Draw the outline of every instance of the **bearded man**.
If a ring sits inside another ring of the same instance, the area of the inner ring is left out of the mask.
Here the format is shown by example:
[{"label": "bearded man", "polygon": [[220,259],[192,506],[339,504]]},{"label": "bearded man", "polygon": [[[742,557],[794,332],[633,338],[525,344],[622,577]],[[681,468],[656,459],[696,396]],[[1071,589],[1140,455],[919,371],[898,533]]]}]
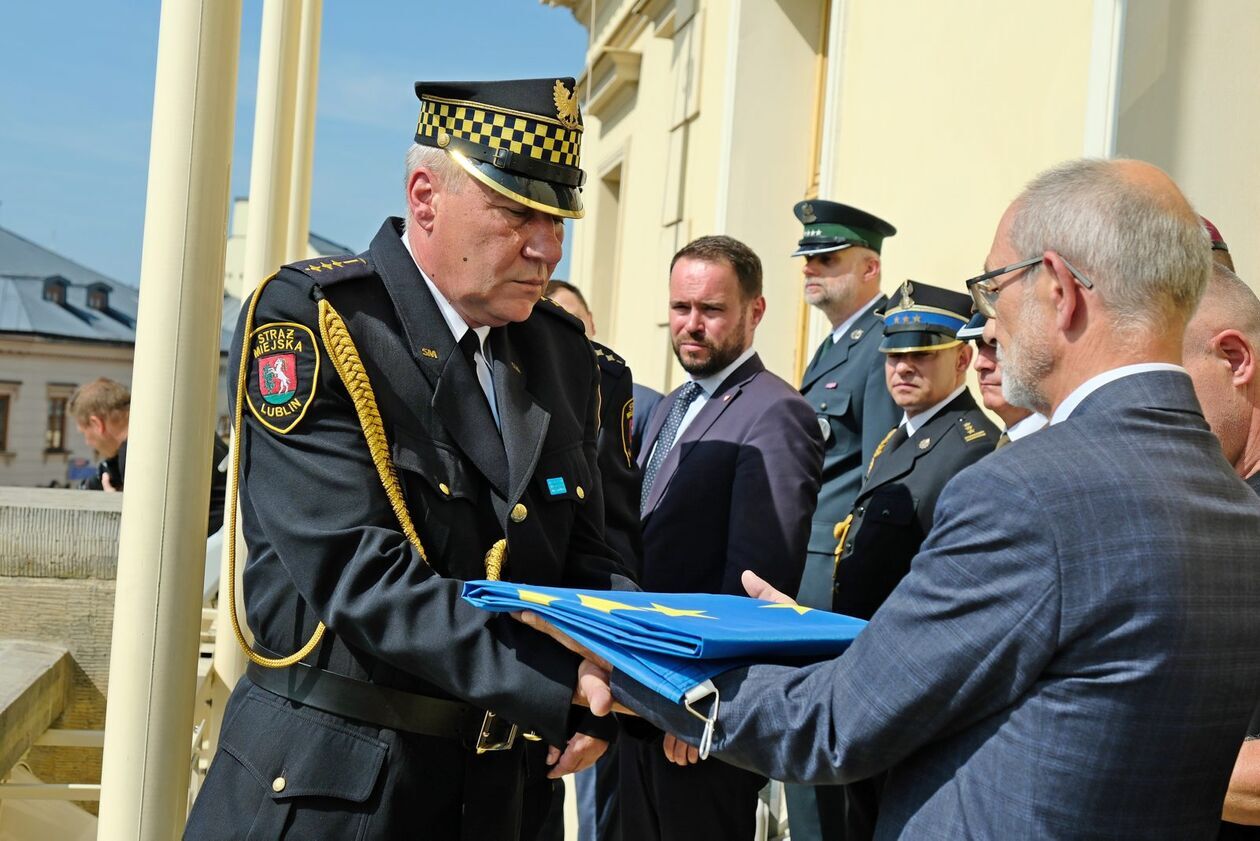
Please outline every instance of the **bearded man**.
[{"label": "bearded man", "polygon": [[[821,473],[823,440],[812,409],[794,388],[767,370],[752,347],[755,331],[765,312],[760,258],[745,245],[726,236],[708,236],[688,244],[673,257],[669,283],[669,319],[673,349],[689,379],[662,400],[649,420],[639,457],[644,473],[641,501],[644,553],[642,587],[654,591],[744,594],[739,575],[749,567],[787,592],[795,592],[800,582]],[[668,762],[665,754],[687,746],[660,735],[636,733],[621,745],[623,838],[632,839],[753,838],[757,793],[766,781],[763,776],[714,761],[683,767]]]}]

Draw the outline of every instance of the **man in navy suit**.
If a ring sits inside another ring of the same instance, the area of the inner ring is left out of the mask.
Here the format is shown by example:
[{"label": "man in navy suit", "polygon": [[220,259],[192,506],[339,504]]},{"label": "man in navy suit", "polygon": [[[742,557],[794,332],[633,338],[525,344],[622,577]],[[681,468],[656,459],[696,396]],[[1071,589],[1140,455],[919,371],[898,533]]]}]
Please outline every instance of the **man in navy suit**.
[{"label": "man in navy suit", "polygon": [[[669,285],[670,328],[674,351],[690,379],[663,400],[650,419],[639,460],[644,473],[641,505],[644,553],[641,585],[648,591],[744,594],[739,575],[749,568],[793,593],[800,580],[822,461],[822,439],[810,406],[791,386],[767,370],[753,349],[754,332],[765,310],[760,259],[747,246],[727,236],[701,237],[683,248],[672,261]],[[688,747],[655,733],[626,737],[621,744],[623,838],[630,839],[750,839],[754,834],[757,793],[767,780],[761,775],[717,762],[682,766],[669,762],[664,754]]]},{"label": "man in navy suit", "polygon": [[[1058,838],[1205,839],[1215,837],[1230,774],[1260,687],[1260,575],[1246,562],[1260,543],[1260,512],[1254,494],[1234,472],[1205,421],[1182,361],[1182,333],[1208,279],[1209,245],[1187,200],[1162,171],[1141,162],[1081,160],[1061,165],[1037,177],[1006,211],[981,274],[967,283],[999,349],[1007,398],[1051,417],[1049,427],[962,470],[942,493],[932,531],[900,584],[844,656],[803,668],[761,664],[731,671],[713,680],[722,695],[712,750],[725,761],[791,780],[843,783],[887,771],[876,838]],[[618,673],[611,680],[618,700],[694,744],[701,732],[693,716]],[[612,703],[606,686],[588,671],[580,689],[599,713]],[[749,575],[749,590],[775,595]]]}]

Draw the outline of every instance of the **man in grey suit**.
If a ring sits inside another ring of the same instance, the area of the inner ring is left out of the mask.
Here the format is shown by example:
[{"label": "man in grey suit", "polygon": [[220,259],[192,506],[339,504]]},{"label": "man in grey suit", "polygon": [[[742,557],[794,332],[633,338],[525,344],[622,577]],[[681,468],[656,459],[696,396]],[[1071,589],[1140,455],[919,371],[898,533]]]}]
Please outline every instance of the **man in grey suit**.
[{"label": "man in grey suit", "polygon": [[[766,369],[753,348],[754,334],[765,308],[760,260],[747,246],[729,237],[711,235],[688,244],[673,258],[669,283],[669,322],[674,353],[690,378],[665,398],[650,419],[639,460],[643,471],[642,503],[643,567],[640,583],[648,591],[743,594],[740,574],[748,568],[792,593],[799,584],[822,461],[822,440],[810,406],[790,385]],[[763,776],[717,762],[678,766],[665,759],[685,746],[658,733],[622,738],[620,746],[623,838],[636,841],[706,838],[744,840],[753,837],[758,790],[767,782]]]},{"label": "man in grey suit", "polygon": [[[1260,575],[1239,560],[1260,545],[1260,510],[1250,489],[1235,475],[1204,419],[1182,362],[1182,332],[1208,277],[1210,252],[1196,215],[1170,178],[1150,165],[1132,161],[1074,161],[1035,178],[1002,217],[983,274],[968,283],[1001,352],[1007,397],[1050,416],[1051,426],[974,464],[945,487],[931,532],[906,577],[843,657],[802,668],[763,664],[734,670],[714,680],[722,698],[712,750],[728,762],[795,780],[845,782],[888,770],[876,838],[1023,838],[1204,839],[1215,837],[1230,773],[1260,686]],[[692,715],[617,673],[611,679],[617,699],[693,744],[701,733]],[[595,664],[588,663],[579,689],[600,713],[612,702]],[[748,575],[749,590],[774,595]]]}]

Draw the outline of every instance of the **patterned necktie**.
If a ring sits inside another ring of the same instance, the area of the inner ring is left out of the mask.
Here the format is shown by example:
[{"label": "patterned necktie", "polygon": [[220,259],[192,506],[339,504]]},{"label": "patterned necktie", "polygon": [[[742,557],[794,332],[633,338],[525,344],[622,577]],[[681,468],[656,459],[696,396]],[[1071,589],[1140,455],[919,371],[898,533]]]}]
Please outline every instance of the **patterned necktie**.
[{"label": "patterned necktie", "polygon": [[698,383],[689,380],[681,389],[658,436],[643,477],[641,492],[640,516],[643,516],[654,482],[661,467],[672,447],[682,421],[689,407],[700,394],[702,390]]}]

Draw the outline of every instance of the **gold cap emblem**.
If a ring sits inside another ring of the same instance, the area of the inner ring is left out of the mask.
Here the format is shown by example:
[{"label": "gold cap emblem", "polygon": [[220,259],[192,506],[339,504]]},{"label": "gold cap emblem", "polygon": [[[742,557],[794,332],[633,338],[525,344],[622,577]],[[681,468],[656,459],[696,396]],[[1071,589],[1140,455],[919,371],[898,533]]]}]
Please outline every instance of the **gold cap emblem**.
[{"label": "gold cap emblem", "polygon": [[804,223],[812,223],[818,220],[817,219],[812,204],[806,203],[801,206],[801,218]]},{"label": "gold cap emblem", "polygon": [[577,128],[579,124],[579,115],[578,106],[575,95],[566,88],[562,81],[557,80],[553,88],[553,97],[557,112],[557,117],[564,126],[571,129]]}]

